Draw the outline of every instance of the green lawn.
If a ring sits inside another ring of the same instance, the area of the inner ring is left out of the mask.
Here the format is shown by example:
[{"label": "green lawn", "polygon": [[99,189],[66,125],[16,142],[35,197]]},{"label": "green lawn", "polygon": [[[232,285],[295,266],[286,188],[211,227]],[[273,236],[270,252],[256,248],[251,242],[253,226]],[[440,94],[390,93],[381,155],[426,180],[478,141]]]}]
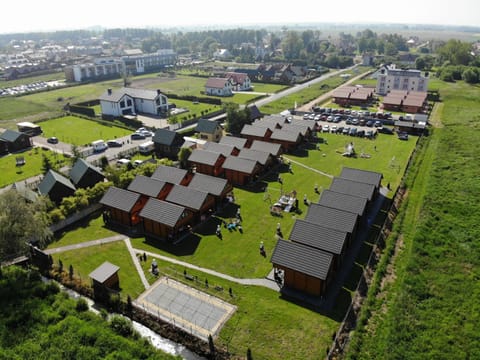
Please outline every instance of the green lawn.
[{"label": "green lawn", "polygon": [[56,265],[59,259],[63,262],[64,269],[68,269],[71,264],[74,269],[74,275],[80,277],[84,282],[90,283],[88,276],[90,273],[106,261],[108,261],[120,267],[119,274],[121,295],[125,300],[129,294],[133,298],[137,297],[145,290],[135,267],[133,261],[127,248],[123,241],[116,241],[118,242],[109,243],[93,247],[69,251],[52,255]]},{"label": "green lawn", "polygon": [[43,131],[43,136],[48,137],[55,136],[61,141],[79,146],[87,145],[96,140],[101,139],[107,140],[127,135],[131,133],[131,131],[122,128],[100,124],[100,123],[73,116],[65,116],[60,118],[44,121],[40,123]]},{"label": "green lawn", "polygon": [[[480,257],[478,217],[480,210],[477,199],[480,189],[477,173],[480,164],[476,151],[478,139],[480,106],[478,102],[480,88],[460,82],[451,84],[435,81],[434,87],[438,88],[442,99],[441,110],[435,113],[434,122],[437,126],[424,146],[407,179],[408,198],[401,210],[402,217],[396,224],[393,235],[389,242],[397,243],[397,251],[388,272],[394,274],[382,282],[382,287],[373,287],[368,306],[361,309],[368,322],[357,330],[349,351],[351,359],[385,359],[402,358],[441,359],[480,358],[480,339],[478,331],[480,286],[479,281]],[[390,256],[393,252],[387,251],[385,256]]]},{"label": "green lawn", "polygon": [[108,229],[104,225],[101,214],[93,214],[93,215],[75,223],[72,227],[67,228],[60,232],[56,233],[52,243],[47,248],[56,248],[88,241],[92,240],[96,240],[113,236],[119,234]]},{"label": "green lawn", "polygon": [[[267,288],[252,286],[245,286],[193,270],[187,270],[188,274],[198,278],[198,282],[186,281],[183,275],[184,268],[158,260],[160,275],[166,275],[226,301],[238,307],[234,315],[225,325],[216,342],[228,348],[230,352],[237,356],[243,356],[250,347],[254,359],[320,359],[324,357],[325,349],[331,345],[331,336],[336,330],[339,324],[339,320],[337,316],[319,314],[297,304],[280,299],[278,293]],[[152,283],[155,279],[148,270],[151,265],[152,258],[148,257],[147,262],[142,262],[145,274]],[[215,290],[214,286],[220,286],[225,290],[221,291]],[[228,288],[232,288],[233,297],[229,296]],[[205,287],[205,279],[208,280],[209,288]]]},{"label": "green lawn", "polygon": [[289,86],[286,85],[268,84],[253,82],[255,83],[252,83],[254,93],[255,92],[272,93],[276,93],[281,91],[289,87]]},{"label": "green lawn", "polygon": [[[280,221],[284,234],[289,234],[295,219],[305,217],[306,207],[302,205],[304,193],[312,201],[317,201],[319,196],[314,193],[315,184],[324,189],[328,188],[331,182],[330,178],[294,163],[292,163],[293,174],[282,171],[283,187],[282,190],[276,176],[271,176],[265,182],[267,193],[235,189],[236,200],[241,209],[244,233],[223,231],[223,240],[219,240],[214,233],[218,219],[212,220],[194,231],[197,233],[176,246],[168,246],[159,242],[146,242],[144,238],[133,239],[135,247],[151,251],[157,251],[163,255],[170,256],[201,266],[212,269],[237,277],[248,278],[266,276],[271,269],[271,265],[268,260],[276,243],[275,233],[276,225]],[[415,146],[415,136],[406,141],[400,141],[393,135],[380,134],[376,140],[372,140],[333,134],[321,134],[328,144],[320,144],[320,150],[310,150],[294,155],[286,155],[287,158],[337,177],[344,166],[382,172],[384,176],[383,185],[390,183],[392,190],[398,185],[408,159]],[[296,190],[303,214],[284,213],[283,218],[274,217],[269,214],[270,200],[266,199],[268,193],[272,202],[278,199],[281,190],[288,192]],[[371,158],[348,158],[341,155],[349,142],[353,142],[358,153],[370,154]],[[233,206],[218,214],[218,218],[227,221],[235,216],[235,208]],[[267,259],[262,258],[258,253],[259,241],[263,241],[267,250]]]},{"label": "green lawn", "polygon": [[[63,156],[64,155],[54,153],[51,151],[38,148],[36,148],[16,154],[10,154],[0,157],[0,172],[3,174],[0,178],[0,188],[16,182],[21,181],[34,176],[41,174],[42,162],[43,158],[42,155],[45,155],[52,160],[52,162],[56,164],[56,167],[61,167],[68,163],[68,159]],[[23,156],[25,160],[25,165],[16,167],[16,156]]]}]

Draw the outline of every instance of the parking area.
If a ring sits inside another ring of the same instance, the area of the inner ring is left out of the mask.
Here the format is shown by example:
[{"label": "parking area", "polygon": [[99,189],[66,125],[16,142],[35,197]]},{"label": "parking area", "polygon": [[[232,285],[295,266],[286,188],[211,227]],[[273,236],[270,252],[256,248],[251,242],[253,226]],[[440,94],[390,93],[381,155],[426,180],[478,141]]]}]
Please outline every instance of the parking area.
[{"label": "parking area", "polygon": [[162,277],[134,302],[145,310],[178,327],[182,328],[183,330],[204,340],[208,340],[209,334],[214,338],[218,335],[222,327],[233,314],[236,310],[236,306],[230,304],[220,299],[187,286],[167,277]]}]

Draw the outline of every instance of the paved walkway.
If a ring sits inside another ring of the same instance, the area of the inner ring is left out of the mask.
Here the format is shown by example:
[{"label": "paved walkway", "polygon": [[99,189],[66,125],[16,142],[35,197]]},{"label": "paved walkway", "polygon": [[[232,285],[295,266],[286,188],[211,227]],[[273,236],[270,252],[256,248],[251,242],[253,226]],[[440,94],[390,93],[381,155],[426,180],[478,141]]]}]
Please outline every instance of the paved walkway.
[{"label": "paved walkway", "polygon": [[145,274],[141,266],[137,256],[131,244],[131,242],[129,238],[125,238],[124,241],[126,246],[130,253],[133,262],[139,275],[142,282],[145,288],[145,289],[149,289],[150,285],[146,278]]},{"label": "paved walkway", "polygon": [[147,280],[137,257],[137,255],[132,246],[129,238],[122,235],[116,235],[111,237],[90,241],[85,242],[77,244],[62,246],[64,247],[53,248],[45,250],[45,253],[49,254],[53,254],[85,248],[114,242],[123,240],[130,254],[135,267],[146,290],[151,286],[150,285]]},{"label": "paved walkway", "polygon": [[135,249],[132,246],[129,238],[122,235],[118,235],[110,237],[61,247],[44,250],[48,254],[54,254],[88,247],[95,246],[122,240],[124,241],[130,253],[135,266],[143,284],[147,290],[150,286],[136,255],[145,253],[150,256],[161,260],[183,266],[187,268],[196,270],[215,276],[225,279],[229,281],[244,285],[253,285],[266,287],[279,292],[279,286],[273,281],[266,278],[246,279],[233,277],[210,269],[204,268],[179,260],[151,252]]},{"label": "paved walkway", "polygon": [[111,237],[95,240],[85,242],[71,245],[67,245],[62,247],[47,249],[46,248],[45,253],[50,254],[54,254],[88,247],[95,246],[122,240],[126,239],[127,238],[123,235],[116,235]]},{"label": "paved walkway", "polygon": [[145,253],[150,256],[160,260],[165,261],[186,267],[187,268],[196,270],[215,276],[222,278],[229,281],[244,285],[250,285],[261,286],[269,288],[276,291],[279,291],[279,286],[273,281],[266,278],[246,279],[241,278],[237,278],[209,269],[200,267],[183,261],[164,256],[151,252],[135,249],[139,253]]}]

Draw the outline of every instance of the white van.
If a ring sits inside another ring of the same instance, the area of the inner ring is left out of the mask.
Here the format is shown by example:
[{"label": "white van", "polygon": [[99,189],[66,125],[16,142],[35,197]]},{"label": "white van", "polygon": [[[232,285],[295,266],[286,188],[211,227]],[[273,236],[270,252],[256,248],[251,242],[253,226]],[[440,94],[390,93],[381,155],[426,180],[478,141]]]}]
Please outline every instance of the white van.
[{"label": "white van", "polygon": [[154,149],[155,148],[154,143],[153,141],[148,141],[144,143],[143,143],[138,146],[139,153],[146,155],[151,153]]},{"label": "white van", "polygon": [[107,149],[108,147],[107,143],[103,140],[96,140],[91,143],[94,152],[101,152]]}]

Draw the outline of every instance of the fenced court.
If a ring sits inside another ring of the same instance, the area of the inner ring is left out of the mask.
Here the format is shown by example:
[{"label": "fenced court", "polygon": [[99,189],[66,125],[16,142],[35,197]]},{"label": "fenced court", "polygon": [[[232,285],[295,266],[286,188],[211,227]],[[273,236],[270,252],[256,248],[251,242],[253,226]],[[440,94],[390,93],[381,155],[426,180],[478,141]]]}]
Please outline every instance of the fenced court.
[{"label": "fenced court", "polygon": [[145,310],[178,327],[204,340],[208,340],[208,336],[217,337],[222,327],[235,311],[236,307],[222,300],[173,280],[167,277],[162,277],[137,299],[136,304]]}]

